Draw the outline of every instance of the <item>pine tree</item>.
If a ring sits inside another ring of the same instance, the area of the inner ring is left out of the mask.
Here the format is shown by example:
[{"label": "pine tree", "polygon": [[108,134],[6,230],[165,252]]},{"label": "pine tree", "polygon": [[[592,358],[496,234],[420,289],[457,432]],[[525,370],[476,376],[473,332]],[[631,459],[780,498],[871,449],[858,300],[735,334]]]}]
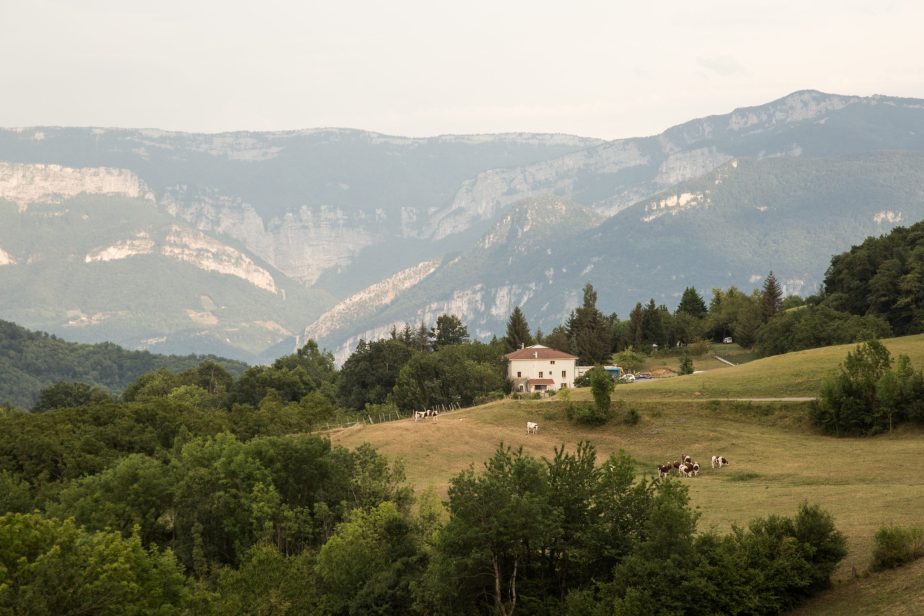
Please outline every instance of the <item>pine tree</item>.
[{"label": "pine tree", "polygon": [[773,316],[780,312],[782,304],[783,293],[779,283],[771,270],[764,282],[763,289],[760,298],[761,315],[765,323]]},{"label": "pine tree", "polygon": [[504,341],[509,353],[523,346],[529,346],[533,343],[528,324],[524,315],[519,306],[515,307],[507,321],[506,335]]},{"label": "pine tree", "polygon": [[612,349],[610,343],[610,324],[608,320],[596,307],[597,294],[592,285],[588,283],[584,288],[584,298],[583,305],[574,312],[568,322],[568,332],[573,353],[578,356],[580,363],[586,365],[600,364],[608,362],[611,357]]},{"label": "pine tree", "polygon": [[707,308],[703,298],[696,290],[695,287],[687,287],[684,291],[675,313],[676,314],[684,313],[697,318],[704,318],[707,313]]}]

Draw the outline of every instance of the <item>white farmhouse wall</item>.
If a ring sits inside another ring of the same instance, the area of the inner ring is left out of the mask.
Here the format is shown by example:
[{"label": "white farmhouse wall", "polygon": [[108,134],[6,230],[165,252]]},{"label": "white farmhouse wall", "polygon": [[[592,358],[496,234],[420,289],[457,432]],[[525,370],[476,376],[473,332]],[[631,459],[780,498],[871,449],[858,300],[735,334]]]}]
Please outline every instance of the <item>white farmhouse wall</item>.
[{"label": "white farmhouse wall", "polygon": [[555,382],[549,389],[558,389],[564,386],[568,388],[574,387],[576,361],[572,359],[548,359],[544,360],[530,359],[528,360],[510,360],[508,367],[508,378],[514,381],[521,379],[551,379]]}]

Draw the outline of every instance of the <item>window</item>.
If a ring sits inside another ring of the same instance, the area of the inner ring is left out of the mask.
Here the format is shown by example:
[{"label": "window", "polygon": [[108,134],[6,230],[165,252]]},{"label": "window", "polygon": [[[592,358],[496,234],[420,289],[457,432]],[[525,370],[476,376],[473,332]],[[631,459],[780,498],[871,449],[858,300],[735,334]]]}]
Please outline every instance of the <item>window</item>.
[{"label": "window", "polygon": [[562,378],[567,378],[567,371],[563,370],[561,374]]},{"label": "window", "polygon": [[539,378],[543,378],[544,374],[543,371],[539,371],[538,376]]},{"label": "window", "polygon": [[554,365],[555,364],[555,360],[550,360],[550,364]]},{"label": "window", "polygon": [[560,386],[561,389],[566,389],[568,388],[568,384],[566,383],[562,383]]},{"label": "window", "polygon": [[517,377],[520,378],[522,377],[522,375],[521,371],[518,371],[517,373]]}]

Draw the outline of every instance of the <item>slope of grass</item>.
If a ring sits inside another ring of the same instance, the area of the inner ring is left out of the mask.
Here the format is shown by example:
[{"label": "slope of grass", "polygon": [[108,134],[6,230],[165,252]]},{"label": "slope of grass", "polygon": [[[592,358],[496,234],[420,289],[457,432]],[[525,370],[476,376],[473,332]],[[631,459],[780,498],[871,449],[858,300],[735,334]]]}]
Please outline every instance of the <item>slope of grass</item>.
[{"label": "slope of grass", "polygon": [[[818,504],[833,515],[837,526],[848,539],[849,554],[835,574],[835,588],[798,614],[922,614],[907,609],[924,601],[924,581],[907,580],[901,571],[867,575],[875,532],[885,524],[920,525],[924,488],[924,474],[912,470],[924,447],[924,430],[906,426],[889,435],[863,439],[834,438],[812,431],[806,418],[807,403],[767,403],[722,401],[718,398],[814,396],[822,378],[836,368],[853,345],[789,354],[699,375],[621,386],[616,391],[616,399],[623,398],[613,422],[601,427],[578,426],[566,420],[566,402],[558,400],[524,401],[507,400],[443,415],[436,421],[403,421],[362,427],[333,437],[336,442],[351,447],[367,441],[391,457],[405,460],[408,480],[419,490],[432,488],[444,496],[451,477],[472,464],[479,468],[501,442],[540,457],[551,457],[556,447],[572,448],[583,439],[595,443],[600,459],[622,449],[639,462],[639,475],[655,477],[656,465],[689,454],[704,467],[699,477],[681,480],[689,486],[692,504],[700,514],[699,529],[723,532],[769,514],[793,515],[802,501]],[[894,354],[908,354],[916,368],[924,365],[924,335],[884,341]],[[724,469],[710,469],[709,460],[714,453],[726,456],[732,463]],[[620,421],[630,407],[640,412],[641,421],[632,427]],[[538,421],[541,433],[532,436],[525,433],[525,421]],[[589,391],[571,391],[572,400],[589,397]],[[907,572],[923,572],[921,563],[908,566]],[[902,593],[903,600],[894,599],[892,591]]]},{"label": "slope of grass", "polygon": [[[824,378],[835,372],[846,356],[857,345],[851,344],[802,351],[757,360],[733,367],[726,366],[721,368],[687,376],[638,382],[618,386],[614,397],[628,400],[657,399],[759,398],[816,396]],[[916,368],[924,367],[924,335],[888,339],[883,342],[895,358],[900,354],[908,355]]]}]

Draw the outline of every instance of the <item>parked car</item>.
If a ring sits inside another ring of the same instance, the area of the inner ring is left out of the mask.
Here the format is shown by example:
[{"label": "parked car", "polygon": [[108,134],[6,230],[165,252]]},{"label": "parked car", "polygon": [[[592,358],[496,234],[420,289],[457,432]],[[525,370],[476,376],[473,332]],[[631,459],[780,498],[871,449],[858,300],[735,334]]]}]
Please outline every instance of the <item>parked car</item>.
[{"label": "parked car", "polygon": [[635,375],[636,380],[637,379],[651,379],[652,377],[651,373],[643,372],[645,373],[639,373]]},{"label": "parked car", "polygon": [[629,373],[624,375],[620,378],[621,383],[622,382],[627,383],[631,383],[635,382],[636,378],[634,374]]},{"label": "parked car", "polygon": [[723,344],[732,344],[733,342],[733,338],[731,337],[726,337],[724,338],[723,339]]}]

